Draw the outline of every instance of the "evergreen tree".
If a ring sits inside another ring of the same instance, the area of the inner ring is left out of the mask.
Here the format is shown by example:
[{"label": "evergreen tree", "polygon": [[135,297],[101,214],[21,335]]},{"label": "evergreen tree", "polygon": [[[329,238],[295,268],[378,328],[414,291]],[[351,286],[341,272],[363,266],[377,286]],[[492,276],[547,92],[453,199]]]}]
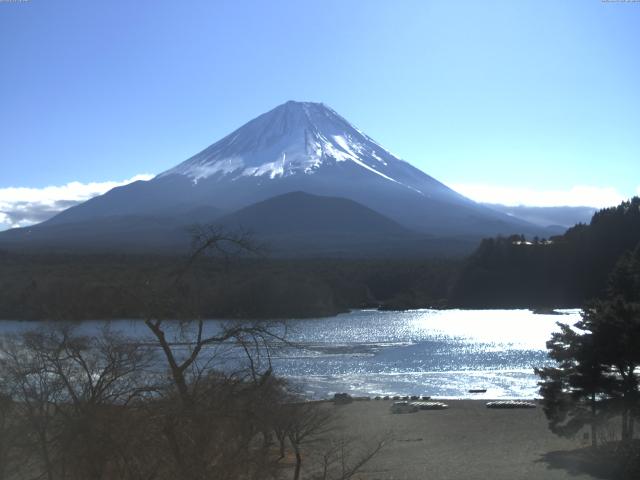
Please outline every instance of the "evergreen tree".
[{"label": "evergreen tree", "polygon": [[582,319],[572,327],[559,323],[561,331],[553,334],[552,338],[547,344],[550,357],[557,362],[557,366],[535,370],[541,378],[540,390],[546,415],[552,431],[560,435],[573,435],[585,425],[590,424],[592,432],[592,445],[597,446],[597,425],[605,418],[619,414],[622,420],[621,431],[622,441],[627,444],[633,439],[635,419],[640,415],[640,376],[638,372],[640,365],[640,246],[632,253],[624,254],[617,263],[610,277],[607,299],[592,302],[582,310]]},{"label": "evergreen tree", "polygon": [[551,431],[558,435],[572,437],[586,425],[591,426],[591,440],[593,446],[597,446],[597,427],[604,413],[604,392],[609,389],[612,379],[603,363],[601,353],[595,342],[593,334],[583,322],[579,322],[573,327],[559,323],[561,331],[553,334],[552,339],[547,342],[550,357],[557,362],[558,366],[536,369],[536,374],[541,377],[540,392],[543,398],[543,406]]},{"label": "evergreen tree", "polygon": [[637,369],[640,365],[640,304],[626,301],[622,296],[618,295],[612,299],[597,302],[583,312],[583,319],[581,323],[585,329],[591,331],[595,343],[593,350],[598,352],[598,360],[608,372],[610,381],[605,386],[603,394],[607,399],[607,409],[610,414],[619,413],[622,420],[621,432],[623,442],[629,442],[633,437],[633,426],[638,413],[638,406],[640,398],[639,384],[640,378]]}]

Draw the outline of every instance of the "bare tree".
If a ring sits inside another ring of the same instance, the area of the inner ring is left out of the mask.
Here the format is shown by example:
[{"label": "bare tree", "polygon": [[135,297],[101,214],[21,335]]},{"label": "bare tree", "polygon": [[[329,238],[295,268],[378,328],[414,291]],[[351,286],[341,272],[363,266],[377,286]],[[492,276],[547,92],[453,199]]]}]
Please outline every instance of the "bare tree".
[{"label": "bare tree", "polygon": [[15,422],[12,419],[14,404],[12,398],[8,395],[0,391],[0,480],[4,480],[8,477],[9,471],[8,466],[12,449],[9,440],[14,435],[13,428]]},{"label": "bare tree", "polygon": [[98,335],[90,337],[75,334],[71,328],[59,327],[48,331],[28,332],[5,343],[1,356],[0,366],[3,379],[11,387],[12,403],[15,415],[23,422],[28,432],[25,451],[36,454],[37,461],[25,468],[51,480],[55,478],[101,478],[114,463],[114,455],[122,444],[122,431],[116,427],[127,427],[120,421],[128,412],[127,407],[132,400],[148,391],[141,375],[147,368],[151,359],[147,348],[131,342],[105,329]]},{"label": "bare tree", "polygon": [[302,447],[306,444],[318,441],[331,430],[331,424],[332,416],[329,410],[317,404],[306,402],[290,405],[286,412],[288,418],[288,422],[286,426],[286,433],[295,455],[295,467],[293,479],[299,480],[301,471],[303,458],[302,455]]},{"label": "bare tree", "polygon": [[[164,396],[165,409],[162,418],[162,431],[175,473],[182,478],[235,478],[240,475],[249,478],[254,474],[264,478],[271,429],[265,419],[272,415],[277,382],[273,381],[271,366],[271,352],[274,344],[285,342],[286,329],[280,323],[236,321],[207,323],[196,314],[183,313],[184,318],[178,321],[169,320],[175,313],[170,300],[173,295],[198,295],[187,287],[187,273],[198,268],[198,263],[214,260],[227,264],[233,259],[246,254],[259,254],[260,250],[246,233],[229,233],[214,227],[200,227],[193,232],[193,252],[185,263],[185,267],[177,271],[170,293],[157,300],[144,322],[154,338],[167,366],[170,381]],[[255,449],[255,440],[261,434],[263,439],[262,448]],[[195,312],[199,311],[196,297],[193,302]]]},{"label": "bare tree", "polygon": [[302,476],[303,459],[307,457],[306,477],[312,480],[347,480],[360,473],[365,465],[378,454],[385,444],[385,439],[362,439],[344,435],[339,420],[335,415],[332,406],[326,404],[313,402],[300,402],[286,405],[282,412],[288,420],[283,425],[287,438],[295,456],[295,465],[293,475],[293,480],[299,480]]},{"label": "bare tree", "polygon": [[[198,283],[206,280],[186,274],[201,262],[220,260],[228,265],[236,255],[258,252],[246,234],[229,234],[214,228],[202,228],[195,236],[193,253],[176,273],[169,290],[150,290],[144,323],[150,334],[150,341],[127,338],[108,328],[91,335],[81,335],[77,329],[65,325],[15,336],[0,346],[0,480],[6,476],[8,464],[15,468],[11,477],[56,480],[131,480],[280,479],[291,467],[281,460],[289,447],[295,456],[294,479],[300,479],[304,457],[312,479],[322,469],[322,480],[350,479],[378,450],[360,451],[350,443],[330,436],[332,428],[332,408],[302,401],[290,393],[287,383],[273,374],[271,360],[274,349],[288,345],[285,324],[262,321],[205,322],[200,316],[175,307],[188,304],[198,313]],[[321,463],[310,461],[321,455]]]},{"label": "bare tree", "polygon": [[379,439],[368,442],[363,442],[357,438],[342,436],[338,436],[330,439],[326,448],[320,453],[320,465],[319,472],[311,476],[312,480],[347,480],[362,472],[363,467],[371,461],[385,446],[386,440]]},{"label": "bare tree", "polygon": [[264,352],[268,353],[269,341],[277,336],[269,325],[262,322],[243,323],[239,322],[230,322],[209,333],[205,333],[205,321],[195,312],[182,312],[187,317],[179,322],[170,322],[169,329],[173,329],[174,338],[168,338],[167,318],[176,319],[176,312],[171,301],[176,295],[187,295],[185,280],[187,273],[194,269],[198,261],[214,258],[221,259],[226,263],[242,254],[260,254],[262,248],[253,242],[250,235],[245,232],[229,232],[214,226],[197,226],[192,228],[192,252],[185,263],[184,267],[177,270],[169,292],[161,292],[152,298],[153,307],[149,309],[144,322],[157,341],[162,351],[181,402],[186,406],[192,401],[193,392],[189,391],[189,384],[197,386],[199,377],[207,369],[202,367],[202,361],[200,357],[204,349],[209,349],[209,362],[215,355],[213,349],[235,343],[243,348],[248,360],[253,361],[252,354],[259,356]]}]

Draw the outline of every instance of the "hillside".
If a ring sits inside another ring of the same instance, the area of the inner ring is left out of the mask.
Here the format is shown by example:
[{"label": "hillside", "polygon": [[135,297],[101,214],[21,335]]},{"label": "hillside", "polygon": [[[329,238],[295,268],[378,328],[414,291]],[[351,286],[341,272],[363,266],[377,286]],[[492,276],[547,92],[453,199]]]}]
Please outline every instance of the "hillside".
[{"label": "hillside", "polygon": [[536,306],[571,307],[580,306],[589,299],[604,295],[608,276],[618,260],[625,252],[635,249],[640,242],[640,197],[635,197],[617,206],[601,210],[594,214],[589,224],[578,224],[562,235],[538,242],[526,242],[518,236],[485,239],[465,264],[453,291],[451,301],[454,305],[471,308],[503,308]]}]

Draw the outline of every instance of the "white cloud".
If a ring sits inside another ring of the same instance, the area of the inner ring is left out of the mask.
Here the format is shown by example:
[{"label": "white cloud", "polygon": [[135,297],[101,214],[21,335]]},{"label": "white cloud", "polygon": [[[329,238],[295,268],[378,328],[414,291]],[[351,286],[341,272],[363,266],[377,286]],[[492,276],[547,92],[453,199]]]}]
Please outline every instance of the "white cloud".
[{"label": "white cloud", "polygon": [[[483,184],[453,184],[449,186],[462,194],[478,202],[501,204],[511,206],[523,205],[532,206],[585,206],[599,208],[614,206],[628,198],[613,187],[601,187],[581,185],[564,190],[549,190],[500,186]],[[640,193],[640,186],[637,191]]]},{"label": "white cloud", "polygon": [[65,209],[78,204],[98,195],[105,193],[113,188],[131,183],[135,181],[152,179],[154,175],[148,174],[140,174],[123,181],[92,182],[88,183],[72,182],[59,186],[49,186],[41,188],[16,187],[0,188],[0,230],[8,228],[26,226],[43,221]]}]

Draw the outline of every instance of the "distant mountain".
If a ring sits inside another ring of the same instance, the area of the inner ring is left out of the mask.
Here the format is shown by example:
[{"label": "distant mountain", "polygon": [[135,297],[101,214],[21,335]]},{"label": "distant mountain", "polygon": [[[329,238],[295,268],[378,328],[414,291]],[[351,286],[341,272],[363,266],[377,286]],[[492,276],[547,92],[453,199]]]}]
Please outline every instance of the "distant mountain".
[{"label": "distant mountain", "polygon": [[186,251],[190,244],[187,230],[190,223],[183,222],[172,216],[127,214],[99,217],[99,218],[61,224],[43,224],[0,232],[0,247],[15,250],[27,251],[40,250],[89,253],[106,252],[115,253],[119,252],[136,253],[152,252],[156,253],[182,251]]},{"label": "distant mountain", "polygon": [[[273,197],[292,192],[304,192],[315,195],[348,199],[377,212],[407,229],[443,239],[455,237],[474,242],[487,235],[519,233],[534,235],[545,234],[538,226],[476,203],[457,193],[410,164],[397,158],[325,105],[305,102],[287,102],[253,120],[184,162],[146,182],[141,181],[117,188],[63,212],[38,226],[0,234],[0,245],[8,238],[37,238],[36,243],[46,244],[50,236],[62,241],[58,231],[66,224],[69,246],[82,245],[87,237],[81,232],[103,219],[113,228],[104,238],[118,237],[120,243],[138,244],[145,248],[147,235],[134,228],[126,228],[118,233],[120,223],[106,220],[117,218],[163,218],[176,225],[185,224],[184,215],[213,208],[218,212],[228,214]],[[191,220],[210,221],[209,216],[196,217]],[[284,228],[286,222],[278,222]]]},{"label": "distant mountain", "polygon": [[300,192],[291,192],[262,201],[220,218],[216,222],[231,228],[236,227],[245,228],[261,235],[284,235],[297,234],[320,235],[335,233],[347,235],[394,235],[399,236],[415,234],[399,224],[378,213],[351,200],[333,197],[323,197]]},{"label": "distant mountain", "polygon": [[191,241],[189,230],[193,225],[200,223],[214,223],[222,215],[218,209],[205,206],[191,209],[178,209],[179,215],[172,212],[153,214],[127,214],[104,216],[74,222],[55,224],[43,223],[29,227],[10,229],[0,233],[0,248],[26,251],[43,250],[85,253],[89,252],[166,253],[184,252],[190,247]]},{"label": "distant mountain", "polygon": [[468,249],[470,244],[461,242],[445,249],[433,242],[428,236],[411,231],[394,221],[354,201],[342,198],[311,195],[303,192],[293,192],[271,198],[244,208],[217,220],[217,224],[233,230],[238,229],[249,231],[268,246],[273,254],[292,256],[328,255],[335,256],[356,256],[380,254],[397,257],[421,253],[452,251],[457,248],[458,252]]},{"label": "distant mountain", "polygon": [[56,251],[109,252],[125,252],[130,253],[187,251],[190,245],[190,228],[199,223],[197,218],[207,218],[206,223],[228,230],[248,232],[256,242],[266,247],[267,253],[280,257],[330,256],[335,257],[365,257],[382,255],[397,258],[417,255],[460,254],[470,251],[476,243],[464,239],[443,241],[407,229],[396,222],[349,199],[311,195],[303,192],[292,192],[268,199],[223,216],[217,215],[217,211],[202,209],[188,212],[180,217],[144,215],[117,215],[79,222],[37,226],[7,231],[3,237],[3,245],[24,250],[47,249]]},{"label": "distant mountain", "polygon": [[[592,207],[578,207],[560,206],[554,207],[510,206],[485,203],[484,205],[492,209],[513,217],[523,220],[541,227],[555,227],[559,230],[565,230],[579,223],[589,223],[597,209]],[[563,233],[559,231],[555,233]]]}]

